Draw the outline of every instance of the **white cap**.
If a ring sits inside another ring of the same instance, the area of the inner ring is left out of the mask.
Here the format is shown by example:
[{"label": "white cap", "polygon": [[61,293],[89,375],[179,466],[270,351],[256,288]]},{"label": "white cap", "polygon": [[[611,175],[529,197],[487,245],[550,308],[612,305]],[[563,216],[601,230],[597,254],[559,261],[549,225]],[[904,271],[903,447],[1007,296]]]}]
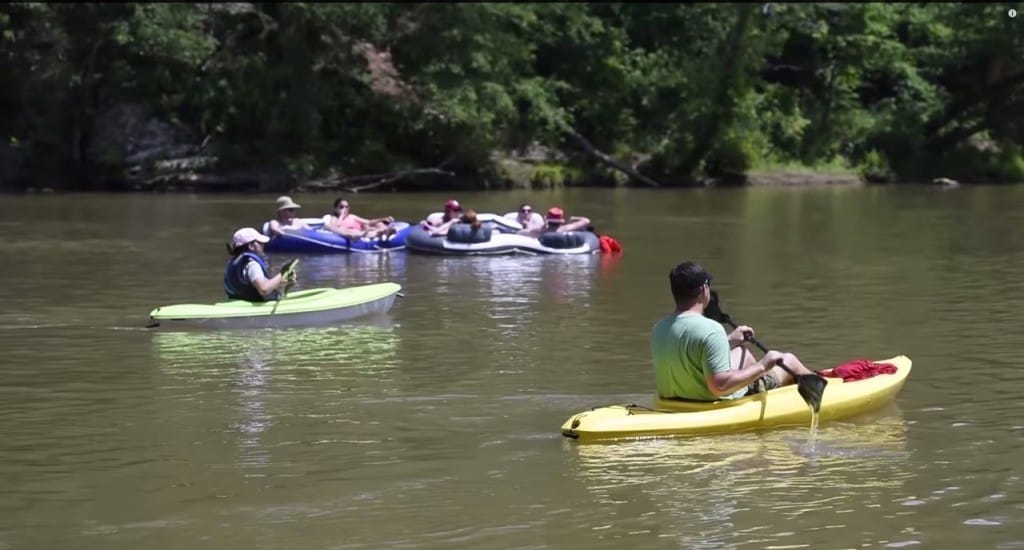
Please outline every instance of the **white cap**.
[{"label": "white cap", "polygon": [[247,245],[253,241],[257,241],[263,243],[268,243],[270,238],[260,233],[255,229],[250,227],[246,227],[235,232],[232,239],[233,247],[237,248],[238,247]]}]

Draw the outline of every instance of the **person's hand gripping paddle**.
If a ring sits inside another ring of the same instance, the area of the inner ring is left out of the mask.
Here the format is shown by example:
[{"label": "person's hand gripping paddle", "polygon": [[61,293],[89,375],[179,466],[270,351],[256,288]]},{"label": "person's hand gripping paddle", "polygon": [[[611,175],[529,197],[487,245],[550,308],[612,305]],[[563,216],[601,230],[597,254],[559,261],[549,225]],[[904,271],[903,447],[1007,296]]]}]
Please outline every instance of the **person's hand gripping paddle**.
[{"label": "person's hand gripping paddle", "polygon": [[278,297],[269,317],[273,317],[280,302],[285,298],[288,291],[295,282],[296,280],[296,267],[298,263],[299,259],[294,259],[285,263],[280,272],[283,281],[285,281],[285,286],[283,290],[278,293]]},{"label": "person's hand gripping paddle", "polygon": [[[781,358],[775,363],[795,378],[799,394],[815,413],[819,412],[823,393],[827,382],[826,378],[817,374],[796,375],[790,368],[785,365]],[[737,324],[733,322],[729,315],[721,310],[717,291],[711,291],[711,299],[705,311],[705,316],[718,322],[727,324],[733,328],[737,328]],[[755,344],[764,354],[770,351],[756,339],[745,333],[745,338]]]}]

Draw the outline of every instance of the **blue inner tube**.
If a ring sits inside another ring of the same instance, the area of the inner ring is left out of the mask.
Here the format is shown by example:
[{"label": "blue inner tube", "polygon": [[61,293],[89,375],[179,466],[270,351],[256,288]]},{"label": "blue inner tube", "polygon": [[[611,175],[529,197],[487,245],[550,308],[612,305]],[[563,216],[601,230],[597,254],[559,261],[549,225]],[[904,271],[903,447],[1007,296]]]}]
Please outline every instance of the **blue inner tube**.
[{"label": "blue inner tube", "polygon": [[413,228],[408,222],[395,221],[392,225],[396,230],[395,235],[376,237],[371,239],[363,238],[347,238],[331,232],[320,229],[323,223],[309,224],[314,229],[308,230],[293,230],[284,235],[275,236],[264,246],[267,253],[341,253],[364,252],[381,252],[405,248],[407,236]]}]

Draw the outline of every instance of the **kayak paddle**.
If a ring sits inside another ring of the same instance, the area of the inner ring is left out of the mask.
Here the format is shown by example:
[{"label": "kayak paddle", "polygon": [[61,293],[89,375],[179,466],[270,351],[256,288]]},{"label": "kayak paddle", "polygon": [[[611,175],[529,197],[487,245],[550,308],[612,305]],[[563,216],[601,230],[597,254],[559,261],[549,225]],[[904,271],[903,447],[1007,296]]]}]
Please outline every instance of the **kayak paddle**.
[{"label": "kayak paddle", "polygon": [[[289,279],[294,274],[298,259],[293,259],[288,262],[282,267],[281,272],[282,279]],[[285,287],[278,295],[278,297],[269,317],[273,317],[280,302],[285,298],[288,291],[294,282],[295,281],[288,281],[285,286]]]},{"label": "kayak paddle", "polygon": [[[819,412],[823,393],[828,380],[817,374],[798,375],[785,365],[781,358],[775,363],[796,379],[798,387],[798,392],[815,413]],[[737,325],[726,313],[721,310],[717,292],[711,290],[711,300],[705,311],[706,316],[719,322],[725,323],[735,329]],[[752,342],[765,354],[769,351],[763,344],[749,334],[745,334],[745,339]]]}]

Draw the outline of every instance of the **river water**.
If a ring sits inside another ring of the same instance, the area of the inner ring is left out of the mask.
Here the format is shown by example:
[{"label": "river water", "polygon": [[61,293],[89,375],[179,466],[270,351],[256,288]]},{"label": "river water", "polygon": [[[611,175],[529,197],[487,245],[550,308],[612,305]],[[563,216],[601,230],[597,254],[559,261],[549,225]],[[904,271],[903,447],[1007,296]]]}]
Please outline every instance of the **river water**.
[{"label": "river water", "polygon": [[[1024,303],[1024,186],[942,189],[923,187],[680,190],[577,190],[459,195],[462,204],[482,212],[508,212],[525,200],[586,216],[625,247],[621,257],[444,258],[409,254],[302,257],[297,289],[398,281],[406,293],[388,314],[338,327],[257,331],[155,332],[144,329],[150,310],[163,304],[220,301],[225,242],[236,227],[259,224],[271,215],[274,196],[76,194],[7,196],[0,199],[3,304],[0,314],[0,483],[0,548],[652,548],[861,548],[944,547],[1024,548],[1023,421],[1016,395],[1024,380],[1016,355]],[[684,259],[698,259],[712,272],[725,309],[771,347],[792,351],[815,369],[857,358],[911,357],[915,370],[894,403],[871,415],[820,425],[812,447],[807,428],[677,439],[588,444],[563,438],[558,428],[568,416],[596,405],[649,401],[654,384],[647,343],[651,324],[672,308],[666,273]],[[350,195],[355,213],[418,221],[450,197],[438,194]],[[302,215],[318,216],[328,211],[333,195],[297,195]],[[274,267],[290,258],[271,256]]]}]

